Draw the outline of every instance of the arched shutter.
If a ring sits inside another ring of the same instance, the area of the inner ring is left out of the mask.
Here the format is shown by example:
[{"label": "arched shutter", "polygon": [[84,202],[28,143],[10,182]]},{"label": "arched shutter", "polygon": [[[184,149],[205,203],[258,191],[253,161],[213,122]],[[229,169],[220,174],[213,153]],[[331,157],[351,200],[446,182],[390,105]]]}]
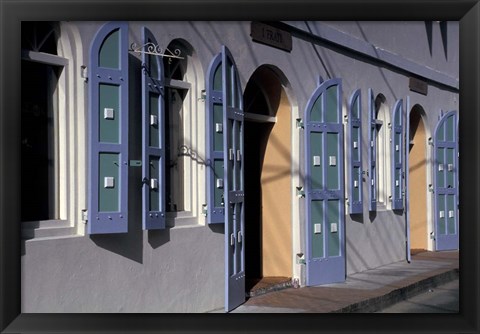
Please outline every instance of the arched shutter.
[{"label": "arched shutter", "polygon": [[401,210],[404,208],[403,193],[403,178],[404,142],[403,138],[404,134],[403,127],[403,100],[401,99],[395,103],[393,110],[393,114],[391,146],[391,152],[392,174],[391,178],[392,182],[392,210]]},{"label": "arched shutter", "polygon": [[218,54],[212,61],[209,67],[206,89],[206,94],[207,112],[206,111],[207,136],[207,220],[209,224],[218,223],[224,223],[225,219],[224,180],[224,125],[223,104],[224,106],[223,95],[222,66],[222,55]]},{"label": "arched shutter", "polygon": [[348,120],[349,124],[348,130],[349,134],[348,150],[349,154],[349,210],[350,214],[357,214],[363,211],[362,177],[362,136],[361,117],[362,111],[361,96],[361,92],[358,88],[352,95],[349,102],[349,116]]},{"label": "arched shutter", "polygon": [[341,79],[336,78],[322,82],[312,95],[307,104],[305,111],[305,163],[306,235],[306,285],[314,285],[345,281],[345,209],[344,176],[344,149],[342,115],[342,86]]},{"label": "arched shutter", "polygon": [[368,116],[369,128],[368,139],[369,141],[368,145],[369,163],[368,178],[369,196],[369,211],[377,211],[377,193],[376,189],[377,187],[376,172],[377,136],[377,127],[376,120],[375,101],[374,94],[372,89],[369,89],[368,92],[369,99],[368,104]]},{"label": "arched shutter", "polygon": [[128,208],[128,24],[123,22],[111,22],[103,26],[97,33],[90,47],[89,84],[89,107],[88,120],[89,146],[88,209],[88,225],[87,229],[89,234],[112,233],[118,233],[127,232],[128,228],[127,212]]},{"label": "arched shutter", "polygon": [[[163,61],[159,56],[149,54],[144,52],[142,55],[142,122],[142,172],[143,188],[142,192],[143,210],[143,221],[142,226],[144,230],[157,229],[161,229],[165,228],[165,156],[165,128],[164,77]],[[143,44],[148,51],[150,45],[154,50],[157,43],[153,35],[148,29],[144,27],[143,32]]]},{"label": "arched shutter", "polygon": [[434,183],[435,205],[435,238],[436,250],[451,250],[458,249],[459,241],[459,235],[458,212],[457,208],[458,202],[458,156],[457,113],[454,111],[450,111],[443,116],[436,127],[434,143]]}]

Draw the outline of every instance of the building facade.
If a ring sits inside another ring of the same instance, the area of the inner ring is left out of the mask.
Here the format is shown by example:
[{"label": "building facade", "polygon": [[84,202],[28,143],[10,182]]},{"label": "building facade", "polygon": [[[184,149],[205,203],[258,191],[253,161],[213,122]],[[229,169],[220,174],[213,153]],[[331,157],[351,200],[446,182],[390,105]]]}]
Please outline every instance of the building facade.
[{"label": "building facade", "polygon": [[266,277],[287,277],[306,287],[341,281],[348,275],[409,258],[417,250],[440,251],[458,249],[459,214],[458,210],[459,22],[192,22],[23,22],[22,33],[22,312],[205,312],[236,307],[245,301],[246,281]]}]

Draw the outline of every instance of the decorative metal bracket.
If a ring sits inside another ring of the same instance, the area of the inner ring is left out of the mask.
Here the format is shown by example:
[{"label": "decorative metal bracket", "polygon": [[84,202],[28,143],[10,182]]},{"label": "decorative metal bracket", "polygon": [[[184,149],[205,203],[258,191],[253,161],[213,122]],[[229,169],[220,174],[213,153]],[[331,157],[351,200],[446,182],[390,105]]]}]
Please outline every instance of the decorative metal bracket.
[{"label": "decorative metal bracket", "polygon": [[181,52],[179,49],[175,49],[173,52],[167,48],[164,51],[161,47],[150,42],[145,44],[141,46],[137,46],[137,44],[136,43],[132,43],[129,49],[130,52],[133,52],[139,54],[146,54],[159,56],[163,58],[164,57],[180,59],[184,59],[185,58],[181,56]]}]

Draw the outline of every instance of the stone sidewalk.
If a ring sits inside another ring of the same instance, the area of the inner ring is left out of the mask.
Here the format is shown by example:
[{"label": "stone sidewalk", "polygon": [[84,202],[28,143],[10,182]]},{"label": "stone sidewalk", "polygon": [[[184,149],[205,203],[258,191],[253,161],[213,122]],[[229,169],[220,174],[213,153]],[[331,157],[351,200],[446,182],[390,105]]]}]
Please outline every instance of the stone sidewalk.
[{"label": "stone sidewalk", "polygon": [[458,251],[446,251],[444,252],[422,252],[412,256],[412,262],[403,261],[348,276],[346,282],[312,287],[293,288],[269,293],[249,299],[243,304],[230,313],[318,313],[341,312],[375,312],[402,300],[416,295],[438,285],[451,281],[459,277],[459,266]]}]

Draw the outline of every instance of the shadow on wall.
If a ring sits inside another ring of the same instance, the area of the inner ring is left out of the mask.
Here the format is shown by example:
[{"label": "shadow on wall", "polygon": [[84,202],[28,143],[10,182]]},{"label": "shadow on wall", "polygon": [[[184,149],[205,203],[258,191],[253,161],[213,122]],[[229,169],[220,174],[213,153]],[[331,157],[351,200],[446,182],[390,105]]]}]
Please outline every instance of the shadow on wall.
[{"label": "shadow on wall", "polygon": [[358,213],[360,214],[350,214],[350,219],[351,217],[352,221],[362,224],[364,223],[364,220],[363,213]]},{"label": "shadow on wall", "polygon": [[224,224],[208,224],[208,226],[212,232],[222,234],[226,233],[225,232],[225,228]]},{"label": "shadow on wall", "polygon": [[170,228],[165,228],[167,229],[157,230],[152,230],[148,231],[148,242],[153,249],[155,249],[165,244],[170,241]]}]

